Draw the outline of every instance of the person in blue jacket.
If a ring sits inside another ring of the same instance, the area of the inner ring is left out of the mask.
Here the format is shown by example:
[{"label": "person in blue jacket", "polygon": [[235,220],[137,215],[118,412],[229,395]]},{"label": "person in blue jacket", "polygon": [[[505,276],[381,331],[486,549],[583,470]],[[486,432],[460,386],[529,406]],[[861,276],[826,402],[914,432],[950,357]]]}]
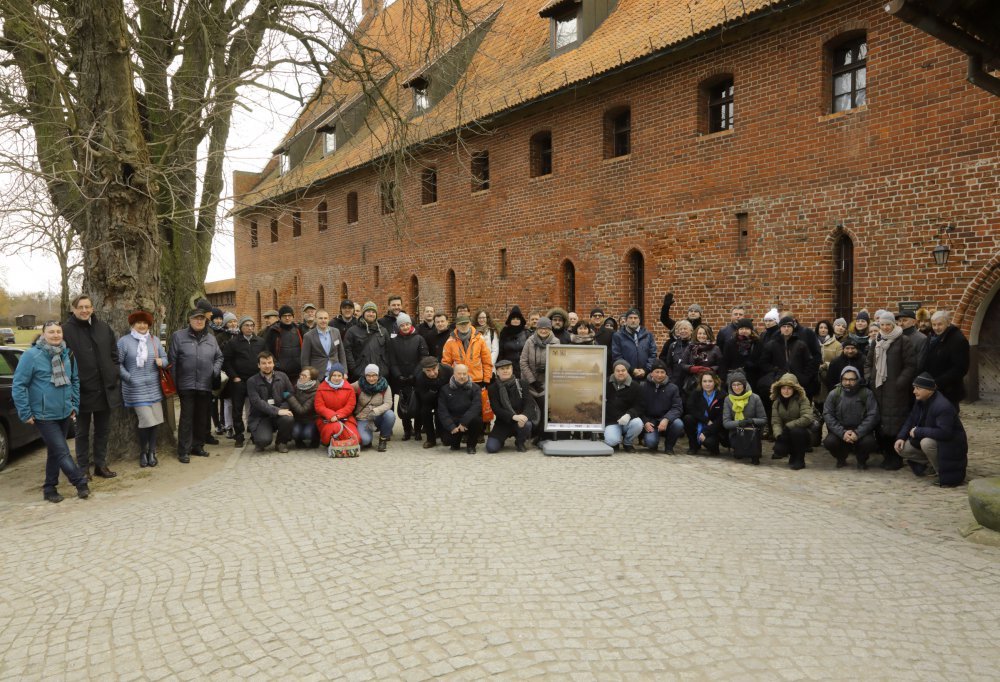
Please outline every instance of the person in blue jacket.
[{"label": "person in blue jacket", "polygon": [[78,498],[86,499],[90,493],[86,476],[71,457],[67,439],[70,422],[78,413],[80,404],[80,386],[77,365],[63,339],[63,329],[57,321],[44,322],[42,333],[33,346],[24,352],[15,370],[12,388],[13,401],[21,421],[35,425],[47,447],[47,455],[43,493],[45,501],[57,503],[64,499],[57,491],[60,469],[77,489]]},{"label": "person in blue jacket", "polygon": [[657,357],[656,343],[651,333],[641,325],[640,313],[637,309],[633,308],[626,313],[625,323],[612,337],[612,363],[623,359],[630,364],[632,377],[637,380],[644,380],[651,369],[652,363]]},{"label": "person in blue jacket", "polygon": [[968,458],[967,436],[955,406],[939,388],[933,376],[925,371],[913,380],[913,392],[916,399],[909,416],[898,433],[894,448],[907,462],[915,475],[920,476],[938,474],[937,484],[943,487],[956,487],[965,481]]}]

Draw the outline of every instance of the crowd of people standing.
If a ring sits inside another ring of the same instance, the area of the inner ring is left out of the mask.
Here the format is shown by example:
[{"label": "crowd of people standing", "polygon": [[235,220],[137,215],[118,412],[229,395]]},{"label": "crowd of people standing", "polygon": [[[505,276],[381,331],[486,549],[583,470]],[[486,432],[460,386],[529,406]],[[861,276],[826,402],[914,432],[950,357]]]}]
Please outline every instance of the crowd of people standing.
[{"label": "crowd of people standing", "polygon": [[[660,348],[635,308],[616,318],[595,307],[586,318],[559,308],[527,314],[514,305],[499,329],[488,311],[459,306],[454,317],[425,305],[417,322],[402,310],[402,298],[392,295],[382,317],[375,303],[342,302],[336,316],[307,303],[298,320],[291,305],[264,312],[262,334],[253,318],[226,313],[204,302],[188,313],[188,326],[173,333],[165,352],[148,312],[138,310],[128,317],[130,331],[120,338],[95,315],[90,297],[78,296],[65,323],[48,322],[15,371],[14,398],[21,420],[36,425],[48,449],[44,497],[55,502],[62,500],[56,489],[60,469],[85,499],[91,475],[115,477],[106,460],[111,411],[124,407],[136,412],[140,467],[156,467],[156,428],[163,423],[161,367],[170,371],[180,404],[176,455],[183,464],[225,436],[242,448],[248,436],[257,450],[325,447],[329,457],[354,457],[367,445],[384,453],[399,420],[403,438],[475,453],[479,444],[495,454],[512,438],[517,452],[545,438],[584,436],[543,432],[547,347],[556,344],[604,346],[607,366],[604,443],[631,453],[638,446],[671,453],[685,436],[689,453],[731,451],[736,458],[759,464],[762,440],[774,440],[773,458],[787,458],[792,469],[804,469],[806,454],[821,444],[842,468],[852,455],[859,470],[878,452],[886,470],[909,466],[917,476],[934,475],[942,486],[965,481],[967,439],[958,414],[970,346],[945,311],[860,312],[852,319],[821,320],[812,327],[800,325],[791,311],[768,310],[759,329],[741,305],[730,309],[730,321],[716,333],[703,319],[700,305],[689,306],[683,319],[672,319],[673,294],[665,295],[658,319],[670,334]],[[67,431],[76,418],[76,461],[69,455]]]}]

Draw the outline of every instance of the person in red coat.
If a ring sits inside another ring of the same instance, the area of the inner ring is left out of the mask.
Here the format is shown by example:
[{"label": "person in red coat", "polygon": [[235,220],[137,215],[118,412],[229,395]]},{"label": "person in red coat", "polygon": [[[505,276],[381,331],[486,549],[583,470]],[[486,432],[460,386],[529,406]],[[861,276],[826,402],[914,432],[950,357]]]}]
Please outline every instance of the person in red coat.
[{"label": "person in red coat", "polygon": [[321,383],[317,391],[314,404],[317,415],[317,425],[322,445],[329,445],[332,441],[340,441],[352,438],[358,441],[359,435],[356,421],[353,415],[356,402],[354,390],[345,379],[346,370],[341,363],[333,363],[328,378]]}]

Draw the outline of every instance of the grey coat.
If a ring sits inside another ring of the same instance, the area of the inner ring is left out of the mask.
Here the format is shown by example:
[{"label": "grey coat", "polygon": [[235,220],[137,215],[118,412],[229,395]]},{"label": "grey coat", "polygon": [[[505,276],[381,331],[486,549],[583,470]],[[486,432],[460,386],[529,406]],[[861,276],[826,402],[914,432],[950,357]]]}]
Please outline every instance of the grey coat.
[{"label": "grey coat", "polygon": [[854,430],[861,438],[874,433],[879,421],[879,407],[874,395],[868,388],[862,387],[850,392],[845,391],[840,385],[830,391],[824,404],[823,417],[829,432],[842,439],[844,434],[848,430]]},{"label": "grey coat", "polygon": [[[761,399],[756,393],[753,393],[748,401],[743,413],[744,419],[750,419],[756,428],[763,428],[767,422],[767,417],[765,408]],[[729,431],[738,427],[738,422],[735,420],[733,406],[730,398],[727,394],[723,408],[723,427]]]},{"label": "grey coat", "polygon": [[347,369],[347,360],[343,340],[339,330],[329,325],[327,329],[331,338],[331,344],[329,356],[325,351],[321,342],[318,329],[313,329],[307,332],[303,337],[300,360],[301,367],[313,366],[317,370],[320,380],[327,377],[327,364],[340,363]]},{"label": "grey coat", "polygon": [[881,425],[880,430],[883,436],[893,439],[909,415],[913,401],[912,383],[917,373],[918,358],[913,342],[906,335],[902,335],[887,349],[887,380],[879,387],[875,387],[876,374],[875,361],[877,354],[877,343],[871,343],[865,362],[865,375],[868,386],[873,392],[878,402],[878,412]]},{"label": "grey coat", "polygon": [[198,337],[189,327],[174,332],[171,338],[168,356],[174,379],[178,391],[212,391],[213,377],[220,375],[223,362],[223,355],[213,334],[207,329]]}]

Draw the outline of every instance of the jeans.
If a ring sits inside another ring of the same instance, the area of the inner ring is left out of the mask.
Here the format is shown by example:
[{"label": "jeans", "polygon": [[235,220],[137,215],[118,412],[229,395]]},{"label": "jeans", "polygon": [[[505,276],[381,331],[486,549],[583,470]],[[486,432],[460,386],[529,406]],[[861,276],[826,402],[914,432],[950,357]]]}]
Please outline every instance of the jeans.
[{"label": "jeans", "polygon": [[[371,421],[377,431],[378,430],[381,438],[390,438],[396,417],[392,410],[387,410],[386,412],[374,417]],[[360,438],[360,445],[365,446],[370,445],[373,439],[373,432],[369,425],[369,420],[357,419]]]},{"label": "jeans", "polygon": [[56,491],[60,471],[64,472],[72,485],[80,489],[87,488],[86,470],[77,466],[70,454],[66,436],[68,432],[70,419],[66,418],[61,420],[35,420],[35,425],[47,447],[47,456],[45,468],[45,481],[43,487],[44,493],[51,493]]},{"label": "jeans", "polygon": [[187,455],[193,450],[202,449],[208,437],[211,425],[210,409],[212,396],[210,391],[198,391],[187,390],[178,392],[180,403],[180,415],[178,423],[177,446],[177,452],[179,456]]},{"label": "jeans", "polygon": [[624,431],[624,442],[627,447],[631,447],[634,441],[639,435],[643,428],[643,423],[641,419],[637,417],[631,420],[624,428],[616,423],[611,424],[606,426],[604,430],[604,439],[606,444],[612,447],[616,447],[623,442],[623,429]]},{"label": "jeans", "polygon": [[77,465],[86,472],[90,464],[90,433],[91,423],[93,423],[94,433],[93,464],[98,468],[106,466],[107,462],[106,458],[110,425],[111,409],[92,412],[78,412],[75,445]]},{"label": "jeans", "polygon": [[292,428],[291,436],[292,440],[308,442],[313,447],[317,446],[319,442],[319,433],[313,420],[308,421],[296,421]]},{"label": "jeans", "polygon": [[651,450],[655,450],[658,445],[660,437],[664,437],[666,450],[672,450],[679,438],[684,432],[684,425],[681,419],[677,418],[669,423],[665,432],[661,432],[657,430],[650,432],[643,431],[642,436],[644,445]]}]

